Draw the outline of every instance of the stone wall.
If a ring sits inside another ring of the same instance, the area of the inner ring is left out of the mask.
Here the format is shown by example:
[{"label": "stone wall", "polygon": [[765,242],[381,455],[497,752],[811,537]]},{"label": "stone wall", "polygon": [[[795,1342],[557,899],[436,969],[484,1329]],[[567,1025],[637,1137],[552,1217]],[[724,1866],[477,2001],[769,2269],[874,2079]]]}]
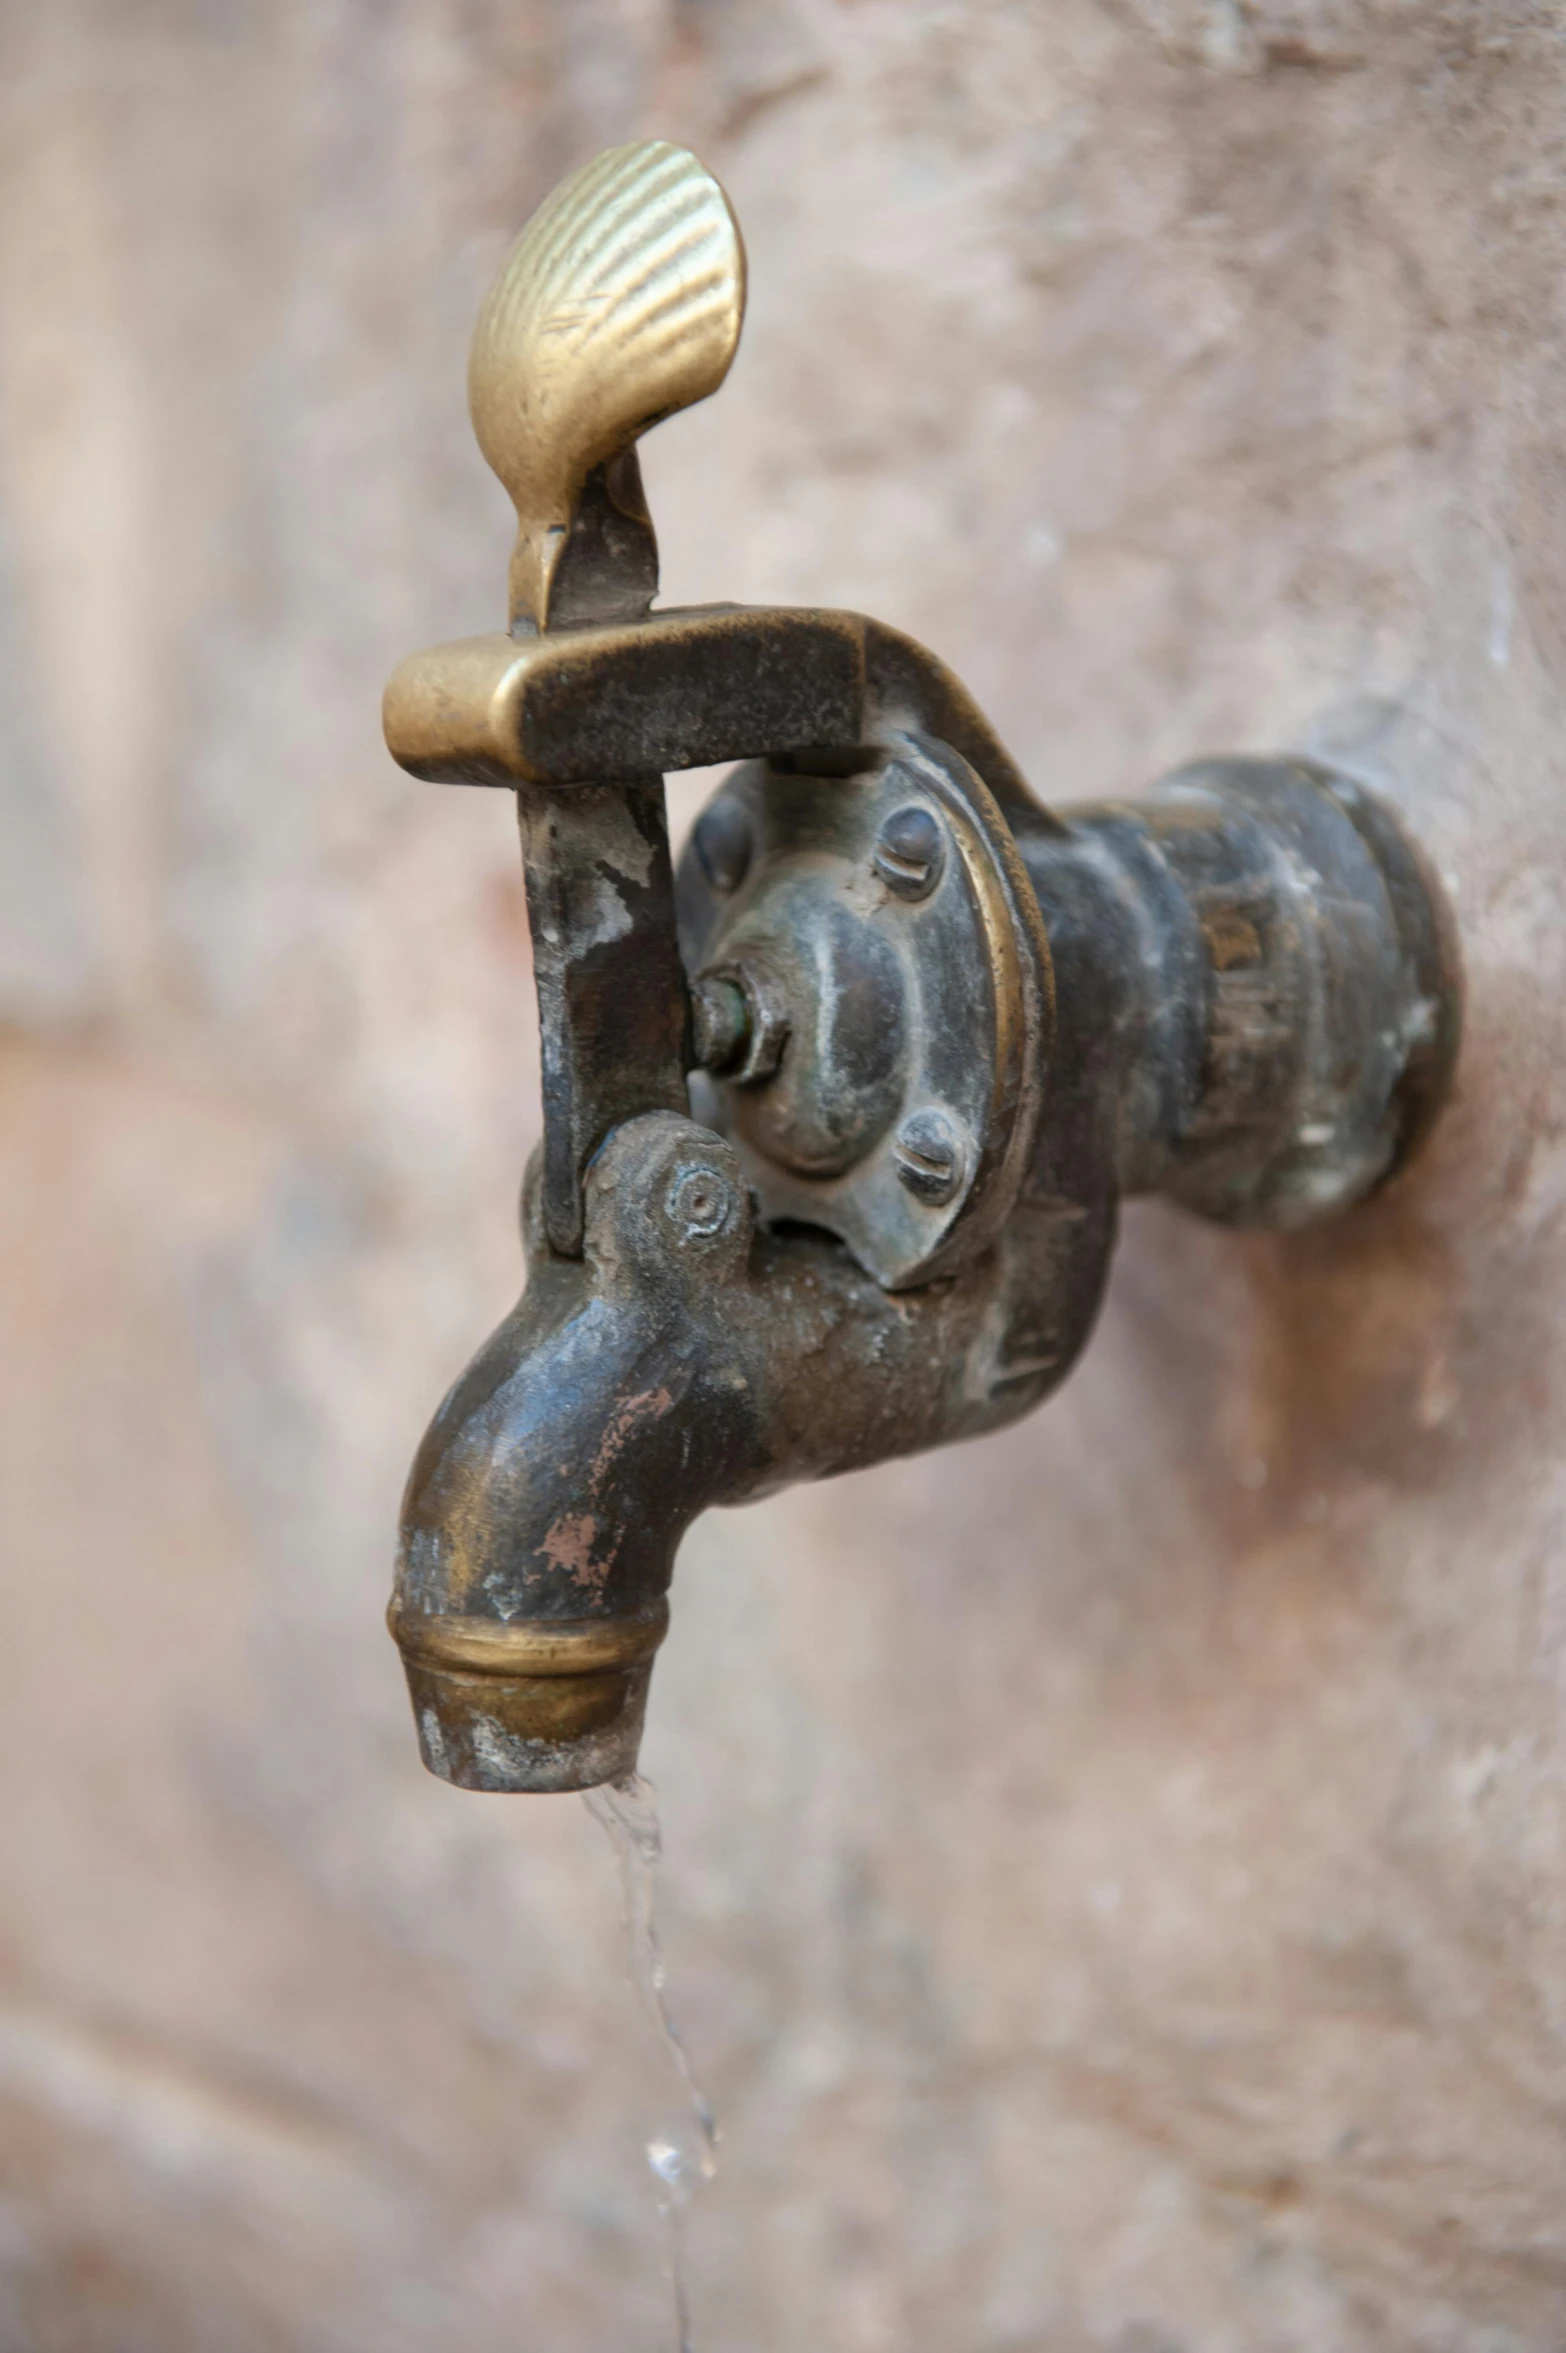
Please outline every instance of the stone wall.
[{"label": "stone wall", "polygon": [[1061,1398],[1006,1436],[701,1523],[685,1547],[645,1758],[665,1800],[670,2001],[724,2120],[723,2168],[691,2231],[702,2353],[1556,2353],[1566,2341],[1566,1568],[1562,1547],[1566,486],[1560,443],[1566,272],[1566,23],[1549,0],[60,0],[7,0],[0,96],[0,1199],[9,1328],[0,1396],[0,2342],[19,2353],[598,2353],[659,2343],[667,2306],[639,2141],[658,2094],[622,1981],[609,1852],[576,1800],[475,1799],[422,1774],[382,1611],[401,1474],[431,1405],[517,1283],[514,1184],[536,1125],[536,1048],[515,841],[504,797],[414,787],[380,748],[379,685],[402,652],[498,619],[510,518],[468,435],[462,365],[474,304],[509,237],[558,174],[602,144],[653,131],[694,144],[732,189],[754,265],[748,337],[725,393],[647,447],[668,593],[857,603],[925,637],[971,681],[1046,796],[1128,790],[1205,749],[1334,749],[1407,808],[1457,893],[1472,989],[1461,1098],[1425,1160],[1384,1199],[1316,1237],[1238,1239],[1133,1208],[1099,1337]]}]

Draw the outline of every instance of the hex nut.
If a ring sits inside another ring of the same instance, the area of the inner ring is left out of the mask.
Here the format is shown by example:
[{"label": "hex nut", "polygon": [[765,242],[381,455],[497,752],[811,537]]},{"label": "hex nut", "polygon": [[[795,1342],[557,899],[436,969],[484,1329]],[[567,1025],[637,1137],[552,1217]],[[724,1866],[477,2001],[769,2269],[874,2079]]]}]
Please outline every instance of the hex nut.
[{"label": "hex nut", "polygon": [[963,1182],[966,1162],[966,1144],[955,1120],[939,1109],[925,1108],[913,1112],[901,1123],[893,1145],[893,1160],[900,1181],[915,1197],[932,1207],[944,1206],[954,1198]]},{"label": "hex nut", "polygon": [[891,812],[881,824],[872,858],[878,874],[895,895],[912,902],[929,896],[939,882],[946,860],[944,829],[934,812],[922,804],[910,803]]},{"label": "hex nut", "polygon": [[753,832],[750,815],[742,803],[727,793],[714,800],[700,815],[693,832],[693,845],[699,865],[713,889],[728,896],[738,889],[748,872],[753,850]]}]

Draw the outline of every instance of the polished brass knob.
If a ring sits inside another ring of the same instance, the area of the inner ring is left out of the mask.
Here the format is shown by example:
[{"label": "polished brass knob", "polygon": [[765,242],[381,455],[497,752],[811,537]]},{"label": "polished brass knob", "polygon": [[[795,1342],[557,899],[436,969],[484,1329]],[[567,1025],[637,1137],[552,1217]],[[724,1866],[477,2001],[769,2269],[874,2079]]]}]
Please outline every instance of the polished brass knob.
[{"label": "polished brass knob", "polygon": [[[519,527],[510,573],[511,625],[527,633],[563,619],[624,618],[649,602],[657,581],[637,543],[650,529],[631,451],[638,435],[659,420],[704,398],[720,387],[737,348],[745,304],[746,256],[737,223],[720,184],[689,151],[651,140],[607,151],[561,184],[523,228],[484,300],[473,337],[468,376],[470,414],[483,454],[512,497]],[[592,571],[614,574],[614,587],[595,577],[588,603],[620,609],[584,611],[581,584],[569,614],[559,610],[563,562],[575,530],[585,523],[594,537],[621,541]]]}]

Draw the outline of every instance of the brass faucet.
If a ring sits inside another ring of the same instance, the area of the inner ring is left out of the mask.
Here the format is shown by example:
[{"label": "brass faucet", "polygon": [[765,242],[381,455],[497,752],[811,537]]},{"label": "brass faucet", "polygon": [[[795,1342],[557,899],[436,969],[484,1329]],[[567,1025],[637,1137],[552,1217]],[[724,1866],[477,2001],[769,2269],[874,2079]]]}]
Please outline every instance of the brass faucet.
[{"label": "brass faucet", "polygon": [[[912,639],[845,611],[713,606],[653,613],[658,554],[635,459],[639,433],[722,383],[742,327],[745,251],[725,193],[691,154],[658,141],[609,151],[561,186],[522,233],[480,312],[468,379],[477,438],[517,506],[508,631],[431,649],[402,664],[384,698],[388,747],[413,775],[516,792],[542,1031],[544,1137],[523,1189],[527,1289],[440,1407],[409,1478],[390,1626],[403,1654],[425,1763],[455,1784],[494,1791],[583,1788],[633,1771],[678,1540],[699,1511],[994,1428],[1028,1411],[1064,1378],[1088,1336],[1106,1280],[1121,1197],[1156,1189],[1221,1222],[1293,1226],[1342,1210],[1400,1167],[1445,1100],[1457,1047],[1461,988],[1453,933],[1436,884],[1387,806],[1349,779],[1301,759],[1218,759],[1180,770],[1138,803],[1044,810],[961,685]],[[741,761],[699,819],[676,881],[663,802],[666,770]]]}]

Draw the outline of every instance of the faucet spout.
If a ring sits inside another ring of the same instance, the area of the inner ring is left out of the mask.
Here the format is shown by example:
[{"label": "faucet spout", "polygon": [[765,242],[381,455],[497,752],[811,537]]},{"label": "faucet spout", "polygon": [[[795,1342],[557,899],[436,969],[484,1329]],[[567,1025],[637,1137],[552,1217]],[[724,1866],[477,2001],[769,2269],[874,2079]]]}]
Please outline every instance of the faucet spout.
[{"label": "faucet spout", "polygon": [[666,1631],[673,1556],[687,1524],[755,1453],[744,1377],[721,1342],[712,1304],[741,1272],[751,1239],[750,1206],[728,1147],[672,1114],[651,1114],[615,1132],[586,1186],[586,1254],[568,1259],[549,1247],[532,1170],[524,1214],[530,1269],[525,1295],[453,1386],[419,1448],[404,1498],[398,1571],[388,1622],[403,1654],[425,1764],[456,1785],[483,1790],[561,1790],[618,1778],[635,1768],[652,1659]]},{"label": "faucet spout", "polygon": [[[1112,1219],[1069,1220],[1044,1264],[1028,1220],[955,1278],[900,1297],[887,1292],[827,1233],[758,1231],[737,1152],[723,1137],[673,1113],[646,1113],[614,1131],[587,1171],[584,1257],[570,1260],[549,1246],[534,1175],[525,1212],[530,1276],[522,1300],[458,1379],[424,1438],[407,1485],[390,1626],[404,1661],[425,1764],[462,1788],[555,1792],[622,1778],[636,1767],[653,1657],[668,1626],[667,1594],[679,1539],[701,1511],[987,1429],[1027,1411],[1064,1374],[1088,1326],[1107,1258]],[[1068,1334],[1055,1328],[1063,1287],[1076,1300]]]}]

